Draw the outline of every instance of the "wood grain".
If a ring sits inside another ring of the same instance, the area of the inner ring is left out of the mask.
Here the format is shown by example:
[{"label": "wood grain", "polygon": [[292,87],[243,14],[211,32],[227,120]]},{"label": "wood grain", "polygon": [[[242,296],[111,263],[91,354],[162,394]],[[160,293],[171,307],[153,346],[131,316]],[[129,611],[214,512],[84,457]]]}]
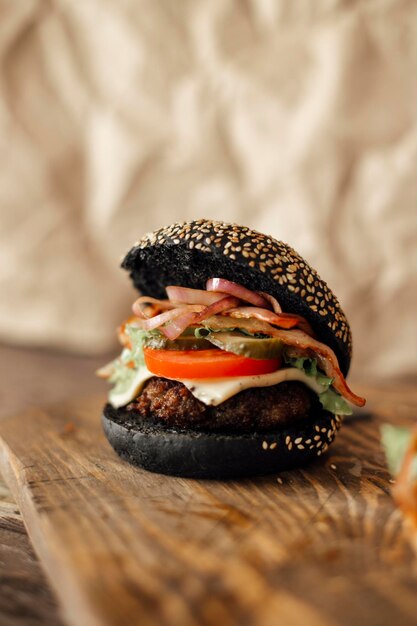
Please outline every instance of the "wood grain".
[{"label": "wood grain", "polygon": [[[2,384],[0,411],[0,419],[25,409],[29,406],[61,400],[75,395],[79,397],[102,389],[102,382],[95,378],[93,371],[111,356],[91,357],[70,355],[50,350],[22,348],[0,345],[0,377]],[[0,474],[0,626],[57,626],[62,623],[58,616],[58,609],[56,601],[31,545],[18,508]]]},{"label": "wood grain", "polygon": [[[58,616],[58,610],[54,599],[46,585],[45,576],[36,559],[21,517],[15,504],[2,501],[0,505],[0,544],[1,558],[0,585],[0,622],[2,626],[58,626],[61,622]],[[35,596],[38,602],[32,601]]]},{"label": "wood grain", "polygon": [[154,475],[134,468],[118,459],[105,440],[98,424],[103,397],[95,397],[42,410],[36,409],[0,423],[1,466],[23,513],[30,536],[62,604],[68,622],[77,626],[190,625],[268,625],[272,624],[324,626],[349,625],[416,624],[417,609],[417,584],[413,556],[403,533],[400,515],[394,508],[389,492],[390,485],[378,433],[380,421],[408,422],[417,407],[417,392],[362,389],[370,400],[372,416],[345,425],[329,454],[307,468],[273,477],[241,481],[197,481]]}]

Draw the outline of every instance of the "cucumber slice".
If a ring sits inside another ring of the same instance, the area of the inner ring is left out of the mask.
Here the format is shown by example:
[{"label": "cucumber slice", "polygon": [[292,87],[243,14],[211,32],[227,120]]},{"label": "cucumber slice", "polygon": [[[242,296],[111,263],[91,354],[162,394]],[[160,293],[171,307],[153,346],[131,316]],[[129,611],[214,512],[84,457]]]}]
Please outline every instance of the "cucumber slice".
[{"label": "cucumber slice", "polygon": [[270,359],[279,357],[282,353],[283,345],[279,339],[273,338],[258,338],[245,336],[240,333],[230,332],[227,333],[218,332],[211,333],[205,337],[206,340],[221,349],[233,353],[255,359]]},{"label": "cucumber slice", "polygon": [[199,350],[212,348],[212,344],[204,338],[195,337],[194,334],[185,336],[183,335],[174,340],[169,340],[163,334],[159,335],[155,335],[145,339],[144,346],[154,349],[177,350]]}]

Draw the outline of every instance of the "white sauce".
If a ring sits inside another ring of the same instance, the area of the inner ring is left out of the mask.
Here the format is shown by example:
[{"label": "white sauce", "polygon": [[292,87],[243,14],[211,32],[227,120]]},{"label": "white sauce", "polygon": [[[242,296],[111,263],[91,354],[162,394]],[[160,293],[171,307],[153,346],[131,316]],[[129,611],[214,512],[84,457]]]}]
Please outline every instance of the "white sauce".
[{"label": "white sauce", "polygon": [[117,393],[113,390],[109,392],[109,401],[115,409],[124,406],[137,397],[143,387],[145,382],[154,375],[145,366],[138,369],[129,386],[121,392]]}]

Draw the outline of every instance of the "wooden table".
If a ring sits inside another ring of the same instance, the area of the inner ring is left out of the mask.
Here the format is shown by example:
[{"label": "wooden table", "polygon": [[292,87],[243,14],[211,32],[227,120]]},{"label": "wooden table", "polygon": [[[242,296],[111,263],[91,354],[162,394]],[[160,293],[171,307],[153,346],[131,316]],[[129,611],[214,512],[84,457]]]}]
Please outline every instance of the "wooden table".
[{"label": "wooden table", "polygon": [[[0,626],[61,626],[63,623],[59,615],[57,603],[29,541],[22,518],[9,490],[0,476]],[[80,357],[39,350],[22,349],[0,346],[0,374],[1,386],[0,419],[25,409],[29,406],[36,406],[67,399],[74,395],[82,397],[90,393],[103,391],[103,383],[94,377],[94,370],[111,357]]]},{"label": "wooden table", "polygon": [[[345,427],[341,446],[336,442],[327,457],[311,468],[276,479],[259,480],[251,485],[187,482],[149,476],[138,482],[135,470],[119,467],[139,498],[143,491],[143,512],[149,523],[156,510],[155,527],[141,526],[145,518],[137,517],[137,534],[152,531],[157,550],[168,551],[168,544],[158,534],[164,525],[164,534],[170,527],[180,538],[183,522],[168,505],[162,506],[161,498],[173,488],[178,499],[194,492],[195,506],[188,505],[188,510],[202,526],[192,530],[189,549],[181,551],[180,561],[192,556],[203,532],[205,542],[213,539],[211,567],[218,568],[223,547],[232,560],[225,567],[225,579],[214,582],[202,564],[195,564],[201,580],[177,579],[174,590],[172,563],[168,566],[166,581],[161,569],[160,585],[150,592],[183,609],[180,599],[183,592],[205,597],[204,587],[209,581],[212,588],[211,607],[195,606],[187,624],[214,623],[211,616],[229,616],[221,602],[222,584],[231,585],[230,591],[236,600],[236,576],[242,579],[242,604],[236,603],[235,616],[246,606],[252,611],[259,597],[268,589],[268,604],[258,608],[263,623],[270,623],[271,595],[276,601],[275,614],[293,626],[307,623],[322,626],[359,624],[374,626],[397,623],[406,626],[417,623],[417,581],[413,555],[404,537],[399,513],[393,508],[389,493],[389,477],[385,469],[375,421],[410,422],[417,414],[417,385],[369,387],[360,389],[369,399],[374,411],[373,417]],[[0,625],[62,625],[57,603],[32,550],[19,513],[6,487],[0,482]],[[0,352],[1,378],[8,393],[1,409],[3,415],[17,412],[29,405],[43,405],[73,397],[78,398],[103,388],[91,374],[104,359],[81,358],[41,352],[1,348]],[[277,526],[288,533],[285,550],[293,549],[294,558],[289,560],[280,539],[273,540],[274,516],[281,517]],[[37,494],[47,498],[60,493],[38,479]],[[51,420],[67,420],[56,410],[49,414],[38,413],[45,427]],[[249,495],[256,508],[242,517],[242,504]],[[152,619],[152,610],[161,615],[160,608],[145,610],[146,624],[163,623]],[[234,574],[233,561],[239,553],[243,554],[243,568],[238,566]],[[81,401],[81,406],[90,406],[95,414],[99,406],[95,400]],[[122,516],[127,506],[119,492],[117,505]],[[331,517],[336,510],[346,511],[346,518]],[[111,452],[103,448],[105,457],[115,467]],[[370,456],[361,456],[364,447],[369,446]],[[298,489],[305,499],[292,497]],[[320,590],[320,576],[327,586]],[[247,624],[256,623],[246,614]],[[263,502],[265,516],[258,511]],[[320,606],[324,597],[329,606]],[[132,602],[127,589],[126,602]],[[157,486],[159,495],[151,497]],[[225,621],[241,625],[242,621]],[[264,578],[255,575],[258,569]]]}]

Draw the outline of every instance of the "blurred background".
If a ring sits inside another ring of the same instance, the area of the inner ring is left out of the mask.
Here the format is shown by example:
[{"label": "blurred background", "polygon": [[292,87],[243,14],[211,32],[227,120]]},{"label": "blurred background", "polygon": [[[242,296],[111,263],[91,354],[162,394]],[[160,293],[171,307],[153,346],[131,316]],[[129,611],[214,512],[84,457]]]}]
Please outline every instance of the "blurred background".
[{"label": "blurred background", "polygon": [[[101,0],[0,0],[0,207],[0,341],[9,345],[58,349],[98,357],[116,349],[115,327],[128,314],[134,295],[127,276],[119,267],[121,257],[142,234],[173,221],[204,217],[240,222],[286,241],[306,257],[337,294],[351,322],[354,339],[353,376],[362,381],[417,375],[417,3],[410,0],[345,1],[329,0],[153,0],[108,2]],[[45,367],[62,377],[53,352],[48,354]],[[16,368],[28,361],[21,351]],[[6,349],[3,365],[4,375],[9,368]]]}]

